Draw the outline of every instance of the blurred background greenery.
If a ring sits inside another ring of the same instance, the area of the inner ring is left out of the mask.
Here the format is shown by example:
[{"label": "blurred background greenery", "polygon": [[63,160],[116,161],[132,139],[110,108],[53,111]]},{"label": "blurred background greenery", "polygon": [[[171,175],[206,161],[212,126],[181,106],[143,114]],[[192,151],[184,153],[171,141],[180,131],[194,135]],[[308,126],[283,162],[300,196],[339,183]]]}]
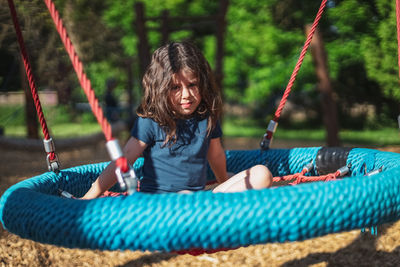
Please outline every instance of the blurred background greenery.
[{"label": "blurred background greenery", "polygon": [[[328,69],[336,105],[341,141],[359,144],[382,145],[400,144],[397,122],[397,117],[400,112],[400,97],[397,54],[395,0],[329,0],[319,28],[326,51]],[[229,136],[263,136],[267,122],[272,118],[298,58],[305,39],[305,26],[313,22],[321,1],[311,0],[230,0],[225,18],[226,26],[224,37],[223,74],[222,85],[226,107],[224,119],[224,133]],[[138,29],[135,7],[136,0],[55,0],[56,5],[98,98],[103,103],[107,80],[114,79],[118,82],[114,92],[123,109],[133,113],[142,95]],[[50,128],[56,136],[65,137],[92,133],[100,130],[94,118],[83,103],[87,102],[45,5],[41,0],[24,1],[14,0],[17,10],[39,91],[57,91],[57,105],[43,105]],[[308,52],[289,99],[290,103],[282,115],[277,137],[292,139],[307,139],[324,140],[325,133],[320,102],[321,94],[317,89],[318,82],[312,57]],[[13,92],[21,92],[24,85],[20,54],[8,8],[5,4],[0,6],[0,94],[7,95]],[[145,0],[144,17],[149,18],[159,18],[167,10],[170,17],[192,17],[194,22],[199,16],[217,16],[220,8],[220,1],[194,0]],[[206,23],[197,25],[181,23],[181,29],[171,32],[168,37],[169,41],[189,39],[198,45],[212,66],[216,67],[217,40],[215,34],[218,30],[215,24]],[[1,103],[0,108],[0,125],[4,130],[6,136],[26,136],[24,104]],[[162,20],[152,19],[145,22],[150,53],[163,44]],[[129,115],[122,115],[120,119],[129,120]]]}]

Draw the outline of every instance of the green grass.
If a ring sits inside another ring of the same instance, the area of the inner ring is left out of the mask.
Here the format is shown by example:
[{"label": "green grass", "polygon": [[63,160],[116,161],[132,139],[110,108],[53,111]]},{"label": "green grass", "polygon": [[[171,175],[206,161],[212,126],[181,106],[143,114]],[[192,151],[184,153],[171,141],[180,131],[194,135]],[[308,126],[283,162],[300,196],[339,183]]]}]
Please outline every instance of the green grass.
[{"label": "green grass", "polygon": [[[400,135],[398,129],[388,128],[384,128],[377,130],[365,130],[361,131],[353,130],[342,130],[339,132],[339,136],[342,143],[349,144],[358,145],[362,145],[375,147],[393,145],[400,145]],[[325,142],[325,129],[310,129],[300,130],[286,129],[282,128],[277,130],[275,137],[280,139],[287,140],[297,140],[318,141]]]},{"label": "green grass", "polygon": [[[366,130],[362,131],[350,130],[342,130],[339,134],[342,143],[375,147],[393,145],[400,145],[400,137],[399,130],[394,128],[383,128],[378,130]],[[67,138],[83,136],[102,132],[100,127],[97,123],[84,122],[86,123],[65,123],[52,125],[48,125],[50,128],[52,138]],[[280,128],[279,125],[273,138],[283,140],[314,141],[325,142],[325,130],[321,128],[313,129],[292,129]],[[242,125],[234,123],[233,122],[225,119],[223,126],[224,136],[229,137],[258,137],[261,139],[265,132],[265,128],[249,125],[247,122]],[[10,126],[5,129],[5,135],[12,137],[24,137],[26,134],[26,127],[18,125],[20,126]]]},{"label": "green grass", "polygon": [[[376,130],[342,130],[339,132],[339,136],[342,143],[357,145],[362,145],[374,147],[393,145],[400,145],[400,136],[399,129],[395,128],[381,128]],[[251,120],[227,118],[224,122],[223,126],[224,136],[231,137],[258,137],[261,139],[265,132],[266,128],[258,126]],[[273,138],[284,140],[313,141],[325,142],[325,131],[322,127],[317,127],[314,129],[291,129],[283,128],[278,126],[277,130]]]},{"label": "green grass", "polygon": [[348,130],[344,130],[340,131],[340,137],[343,142],[357,144],[363,144],[373,146],[381,146],[396,145],[400,145],[400,134],[398,129],[394,128],[382,128],[378,130],[366,130],[360,131]]},{"label": "green grass", "polygon": [[[73,112],[70,107],[60,106],[52,106],[48,107],[42,107],[48,128],[52,137],[61,138],[76,137],[88,135],[101,132],[101,128],[96,121],[92,113],[88,112],[81,113]],[[0,108],[0,127],[3,127],[6,136],[15,137],[26,137],[25,114],[25,107],[21,105],[2,105]],[[39,134],[43,133],[39,125]]]},{"label": "green grass", "polygon": [[[64,138],[84,136],[101,132],[100,126],[94,121],[93,117],[90,113],[76,114],[72,116],[65,107],[50,107],[45,110],[47,122],[52,138]],[[342,143],[346,144],[359,145],[373,147],[393,145],[400,145],[400,134],[398,128],[382,128],[375,130],[364,130],[360,131],[354,130],[341,130],[339,134]],[[267,126],[257,126],[256,121],[245,118],[237,118],[225,116],[223,123],[224,136],[229,137],[252,137],[261,138],[265,132]],[[12,107],[2,106],[0,109],[0,126],[4,126],[5,136],[16,137],[26,137],[26,128],[24,124],[24,112],[22,106]],[[314,129],[303,129],[297,126],[293,129],[284,128],[278,126],[274,138],[282,140],[312,141],[325,142],[325,131],[322,127],[318,126]]]},{"label": "green grass", "polygon": [[11,106],[7,105],[2,105],[4,106],[0,106],[0,125],[4,127],[7,127],[11,125],[23,125],[25,113],[24,106],[20,105],[13,105]]},{"label": "green grass", "polygon": [[[53,126],[48,125],[50,131],[50,135],[54,138],[70,138],[84,136],[102,132],[101,131],[101,127],[96,123],[63,123],[61,124],[51,125]],[[26,137],[26,126],[10,126],[5,129],[5,135],[12,137]],[[39,127],[39,132],[42,133],[42,131]]]}]

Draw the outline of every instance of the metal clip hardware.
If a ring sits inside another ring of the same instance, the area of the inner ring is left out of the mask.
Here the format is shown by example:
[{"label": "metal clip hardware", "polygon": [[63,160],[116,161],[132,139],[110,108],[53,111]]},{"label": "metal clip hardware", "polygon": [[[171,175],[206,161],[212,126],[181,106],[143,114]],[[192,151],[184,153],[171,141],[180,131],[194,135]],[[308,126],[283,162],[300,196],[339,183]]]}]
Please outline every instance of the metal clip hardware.
[{"label": "metal clip hardware", "polygon": [[132,168],[129,168],[129,171],[125,173],[124,174],[118,166],[115,171],[121,190],[126,191],[127,191],[129,195],[137,191],[138,184],[138,180],[134,171]]},{"label": "metal clip hardware", "polygon": [[118,141],[117,139],[112,139],[114,140],[111,140],[106,143],[106,147],[108,152],[111,159],[112,160],[116,160],[121,157],[123,156],[123,154]]},{"label": "metal clip hardware", "polygon": [[[116,172],[117,179],[120,186],[121,190],[126,191],[130,194],[134,193],[137,189],[138,185],[138,180],[135,173],[133,169],[129,167],[129,171],[125,173],[121,171],[120,167],[116,167],[115,174]],[[121,148],[120,148],[118,140],[114,139],[107,142],[106,145],[109,154],[112,160],[114,161],[124,156],[123,155]]]},{"label": "metal clip hardware", "polygon": [[51,153],[55,151],[55,146],[52,138],[51,138],[47,140],[45,139],[43,140],[44,148],[46,153]]},{"label": "metal clip hardware", "polygon": [[[263,138],[261,142],[260,141],[260,146],[262,150],[268,150],[271,144],[272,144],[272,138],[274,133],[275,133],[278,123],[273,120],[270,120],[269,125],[268,123],[267,131],[263,136]],[[271,139],[268,139],[268,132],[272,133],[271,138]]]},{"label": "metal clip hardware", "polygon": [[307,173],[313,170],[314,166],[315,165],[311,162],[309,163],[303,168],[307,170]]},{"label": "metal clip hardware", "polygon": [[341,167],[339,170],[338,168],[339,173],[339,177],[343,177],[344,176],[350,171],[350,167],[348,166],[345,166]]},{"label": "metal clip hardware", "polygon": [[60,196],[64,198],[75,199],[75,197],[70,193],[66,191],[59,189],[59,192]]},{"label": "metal clip hardware", "polygon": [[276,129],[278,125],[278,123],[276,121],[272,120],[271,119],[268,125],[267,130],[268,131],[269,131],[273,133],[275,133]]},{"label": "metal clip hardware", "polygon": [[261,142],[260,141],[260,146],[261,150],[268,150],[271,142],[271,140],[267,138],[267,133],[265,133]]},{"label": "metal clip hardware", "polygon": [[377,174],[383,171],[383,166],[378,169],[372,171],[366,174],[366,176],[372,176]]},{"label": "metal clip hardware", "polygon": [[[60,169],[60,165],[58,157],[54,152],[55,152],[55,146],[52,138],[47,139],[49,140],[43,139],[44,148],[46,153],[48,153],[46,159],[47,164],[49,172],[50,171],[54,171],[52,172],[58,173]],[[51,160],[50,157],[50,153],[54,153],[55,157],[55,159]]]},{"label": "metal clip hardware", "polygon": [[48,170],[56,173],[57,175],[60,170],[60,164],[58,158],[58,157],[55,153],[55,159],[51,160],[50,158],[50,154],[48,154],[46,158],[47,166],[48,166]]}]

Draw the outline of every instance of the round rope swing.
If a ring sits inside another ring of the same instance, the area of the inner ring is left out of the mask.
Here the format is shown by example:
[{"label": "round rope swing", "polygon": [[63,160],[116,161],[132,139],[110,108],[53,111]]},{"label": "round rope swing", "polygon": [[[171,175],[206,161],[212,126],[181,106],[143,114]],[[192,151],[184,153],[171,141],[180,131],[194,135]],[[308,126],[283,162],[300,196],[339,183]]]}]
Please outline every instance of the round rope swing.
[{"label": "round rope swing", "polygon": [[[107,250],[127,250],[171,251],[195,254],[225,250],[253,244],[302,240],[333,233],[374,226],[400,220],[400,154],[363,148],[329,148],[321,147],[282,149],[268,149],[284,104],[293,84],[327,1],[323,0],[279,107],[264,136],[261,150],[226,151],[228,172],[238,172],[257,164],[266,164],[273,174],[275,185],[290,183],[297,186],[283,186],[260,190],[250,190],[238,193],[213,193],[209,191],[202,191],[191,194],[146,194],[135,191],[136,180],[141,178],[143,159],[137,160],[133,167],[128,166],[118,145],[111,135],[111,128],[105,119],[78,58],[53,3],[49,0],[44,0],[49,10],[97,119],[101,125],[107,140],[107,147],[112,160],[117,160],[118,184],[110,191],[117,192],[128,191],[128,195],[82,200],[60,196],[60,192],[66,197],[68,192],[77,197],[82,197],[109,162],[61,169],[50,137],[45,134],[45,148],[50,171],[18,183],[8,189],[0,199],[0,211],[1,221],[5,229],[22,237],[43,243],[48,243],[70,248],[83,248]],[[8,0],[33,95],[36,90],[17,20],[13,0]],[[208,180],[214,180],[210,170]],[[42,125],[45,120],[40,119]]]}]

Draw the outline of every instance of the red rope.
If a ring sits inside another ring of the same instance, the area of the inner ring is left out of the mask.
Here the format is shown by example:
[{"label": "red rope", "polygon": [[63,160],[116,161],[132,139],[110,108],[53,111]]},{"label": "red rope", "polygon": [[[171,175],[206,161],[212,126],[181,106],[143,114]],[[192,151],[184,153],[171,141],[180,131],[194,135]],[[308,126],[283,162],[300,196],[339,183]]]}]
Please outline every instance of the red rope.
[{"label": "red rope", "polygon": [[120,166],[122,172],[127,172],[129,169],[128,165],[127,160],[125,157],[121,157],[116,160],[116,165],[119,166]]},{"label": "red rope", "polygon": [[84,91],[87,97],[88,101],[95,116],[98,122],[101,126],[103,132],[107,141],[110,141],[112,138],[112,133],[111,126],[105,118],[102,110],[91,86],[91,82],[87,77],[83,69],[83,66],[68,35],[61,19],[58,12],[55,7],[54,3],[50,0],[44,0],[47,7],[56,26],[56,28],[65,47],[79,80],[80,84]]},{"label": "red rope", "polygon": [[[275,115],[273,121],[278,122],[279,118],[284,107],[287,101],[287,99],[290,93],[295,80],[303,61],[308,48],[312,40],[315,30],[318,25],[327,2],[327,0],[323,0],[321,3],[320,7],[307,38],[299,57],[299,58],[288,83],[286,88],[279,105],[275,113]],[[265,137],[269,140],[273,139],[272,138],[273,133],[270,131],[266,131],[267,136]]]},{"label": "red rope", "polygon": [[340,176],[340,172],[338,171],[334,172],[336,173],[332,173],[320,176],[307,176],[301,175],[297,178],[295,182],[294,182],[290,184],[294,185],[301,183],[308,182],[325,181],[328,181],[335,180]]},{"label": "red rope", "polygon": [[296,180],[293,182],[289,184],[294,185],[295,185],[306,182],[327,181],[336,180],[340,175],[340,171],[336,171],[336,172],[324,175],[318,176],[305,176],[306,172],[307,174],[307,169],[303,169],[300,173],[295,173],[297,174],[283,176],[273,177],[273,182],[288,181]]},{"label": "red rope", "polygon": [[[43,112],[40,101],[36,84],[35,79],[33,75],[32,70],[27,51],[25,45],[23,37],[19,24],[16,11],[13,0],[8,0],[8,3],[11,15],[16,33],[18,42],[20,47],[20,51],[23,61],[27,76],[29,85],[31,90],[32,97],[35,105],[39,121],[41,125],[42,130],[45,140],[49,140],[50,136],[46,121]],[[48,153],[51,160],[55,160],[55,153],[53,152]]]},{"label": "red rope", "polygon": [[396,0],[396,16],[397,28],[397,32],[398,50],[398,56],[399,74],[399,79],[400,77],[400,0]]},{"label": "red rope", "polygon": [[[338,171],[324,175],[318,176],[306,176],[304,175],[308,172],[307,169],[304,169],[299,173],[283,176],[279,176],[273,177],[273,183],[281,182],[286,181],[291,181],[296,180],[293,182],[289,184],[294,185],[295,185],[306,182],[328,181],[335,180],[340,176],[340,171]],[[205,184],[209,185],[212,185],[217,183],[216,179],[211,181],[209,181]]]},{"label": "red rope", "polygon": [[[47,7],[56,26],[56,28],[65,47],[75,71],[79,80],[80,84],[84,91],[87,97],[89,103],[91,107],[92,111],[101,127],[107,141],[111,141],[113,139],[112,134],[112,130],[111,126],[108,122],[104,116],[98,100],[95,95],[94,90],[92,89],[90,80],[87,77],[83,69],[83,65],[79,58],[63,24],[58,12],[55,7],[54,3],[50,0],[44,0]],[[116,162],[117,167],[119,167],[123,173],[130,169],[124,156],[119,158]]]},{"label": "red rope", "polygon": [[275,113],[274,121],[278,120],[280,116],[285,104],[286,104],[287,98],[290,92],[303,61],[308,48],[312,40],[316,27],[317,27],[323,12],[326,5],[327,0],[323,0],[321,4],[318,12],[312,26],[302,50],[297,63],[292,74],[283,96],[276,112]]}]

